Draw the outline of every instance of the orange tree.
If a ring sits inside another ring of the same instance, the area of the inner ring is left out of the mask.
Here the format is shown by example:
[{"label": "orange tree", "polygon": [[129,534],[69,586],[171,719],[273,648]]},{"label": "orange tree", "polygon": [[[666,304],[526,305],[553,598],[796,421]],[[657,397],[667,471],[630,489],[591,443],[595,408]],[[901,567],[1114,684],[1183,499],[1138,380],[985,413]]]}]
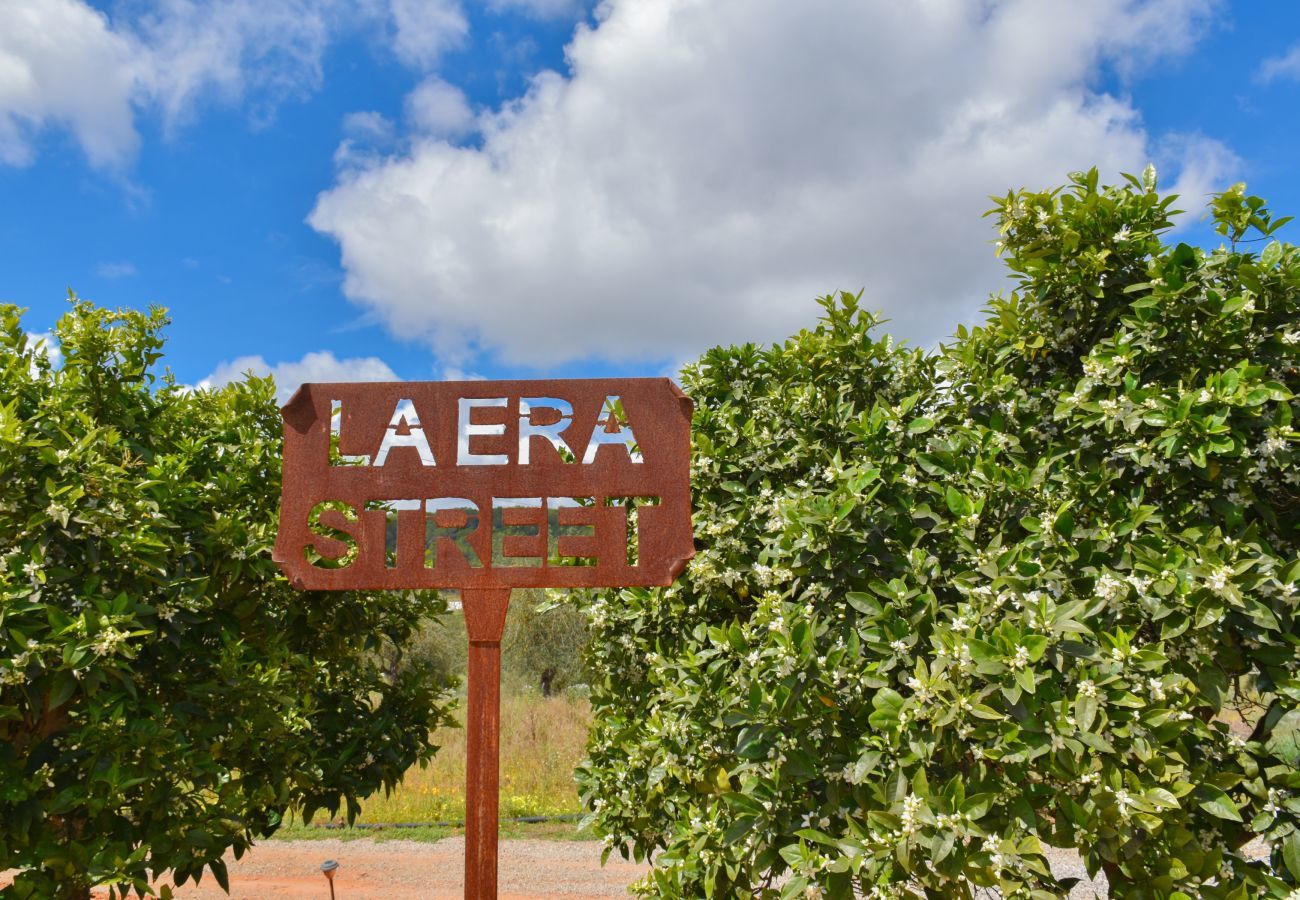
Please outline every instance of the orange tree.
[{"label": "orange tree", "polygon": [[161,354],[163,313],[110,312],[77,300],[55,329],[64,360],[57,368],[22,330],[19,309],[0,306],[0,865],[19,872],[2,896],[83,898],[96,884],[149,893],[149,879],[171,869],[177,883],[202,876],[205,866],[225,886],[222,854],[275,831],[288,810],[357,809],[357,798],[394,785],[408,765],[431,757],[430,731],[447,720],[449,698],[417,671],[386,675],[379,651],[404,644],[419,619],[444,608],[434,594],[301,593],[288,586],[270,557],[277,521],[281,427],[270,382],[256,379],[212,391],[190,391],[150,374]]},{"label": "orange tree", "polygon": [[[715,348],[683,374],[697,406],[693,468],[698,555],[675,587],[607,593],[595,604],[589,653],[596,724],[579,778],[594,827],[621,852],[655,857],[643,891],[662,896],[970,897],[987,886],[1007,896],[1060,897],[1070,886],[1049,871],[1045,847],[1077,848],[1090,872],[1105,872],[1115,897],[1294,897],[1300,874],[1300,710],[1300,444],[1294,421],[1300,384],[1300,250],[1270,238],[1281,223],[1239,186],[1215,198],[1210,210],[1226,245],[1212,252],[1163,242],[1172,207],[1152,173],[1103,188],[1092,171],[1058,191],[1010,193],[996,204],[1001,250],[1019,286],[988,304],[986,322],[933,354],[900,348],[881,336],[853,297],[825,298],[821,324],[776,346]],[[1258,837],[1271,854],[1261,862],[1242,850]]]}]

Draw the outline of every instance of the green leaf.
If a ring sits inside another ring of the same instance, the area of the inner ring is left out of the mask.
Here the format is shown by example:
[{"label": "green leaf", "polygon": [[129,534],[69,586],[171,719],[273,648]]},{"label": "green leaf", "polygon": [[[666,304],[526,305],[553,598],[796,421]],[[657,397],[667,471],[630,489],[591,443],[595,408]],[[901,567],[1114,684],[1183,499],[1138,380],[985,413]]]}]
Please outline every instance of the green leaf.
[{"label": "green leaf", "polygon": [[71,672],[64,670],[57,673],[53,681],[53,685],[50,691],[48,707],[52,709],[61,707],[71,698],[78,688],[78,682]]},{"label": "green leaf", "polygon": [[1091,730],[1096,719],[1098,708],[1097,698],[1080,694],[1074,701],[1074,714],[1079,728],[1086,732]]},{"label": "green leaf", "polygon": [[1198,806],[1203,810],[1218,818],[1239,822],[1243,822],[1239,809],[1232,799],[1222,790],[1208,783],[1203,783],[1196,788],[1195,794],[1198,799]]},{"label": "green leaf", "polygon": [[873,694],[872,701],[873,711],[868,719],[870,726],[884,730],[892,730],[898,727],[899,714],[904,704],[904,698],[897,692],[888,687],[880,689]]},{"label": "green leaf", "polygon": [[221,888],[229,895],[230,890],[229,877],[227,868],[223,859],[218,858],[209,861],[209,867]]},{"label": "green leaf", "polygon": [[730,645],[736,652],[744,652],[748,650],[749,645],[742,630],[738,625],[733,623],[727,630],[727,637]]},{"label": "green leaf", "polygon": [[1042,658],[1048,645],[1048,640],[1045,636],[1037,635],[1027,635],[1022,638],[1021,643],[1029,653],[1029,659],[1031,663],[1036,663]]},{"label": "green leaf", "polygon": [[846,595],[846,600],[851,607],[864,614],[873,616],[878,615],[882,612],[882,608],[878,600],[874,597],[868,594],[861,592],[848,592]]},{"label": "green leaf", "polygon": [[1292,831],[1283,844],[1283,857],[1286,867],[1291,873],[1293,878],[1300,882],[1300,831]]},{"label": "green leaf", "polygon": [[945,495],[948,508],[953,515],[964,518],[973,514],[974,506],[970,499],[950,485],[946,488]]}]

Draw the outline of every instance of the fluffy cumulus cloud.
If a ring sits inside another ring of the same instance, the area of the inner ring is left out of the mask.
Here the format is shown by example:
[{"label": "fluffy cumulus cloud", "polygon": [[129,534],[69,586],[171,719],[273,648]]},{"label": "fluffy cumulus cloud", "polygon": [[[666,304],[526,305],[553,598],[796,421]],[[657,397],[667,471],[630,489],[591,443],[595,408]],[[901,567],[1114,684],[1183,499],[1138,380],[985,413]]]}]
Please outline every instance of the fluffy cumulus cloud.
[{"label": "fluffy cumulus cloud", "polygon": [[111,30],[105,17],[78,0],[6,0],[0,32],[0,164],[23,165],[34,161],[34,137],[48,126],[64,127],[74,135],[91,161],[97,165],[116,165],[133,154],[138,141],[133,122],[132,97],[141,71],[136,51],[130,40]]},{"label": "fluffy cumulus cloud", "polygon": [[407,117],[414,129],[431,137],[452,139],[461,137],[473,131],[475,118],[464,93],[458,88],[435,76],[423,82],[407,96],[405,103]]},{"label": "fluffy cumulus cloud", "polygon": [[1213,10],[1212,0],[1022,0],[847,4],[833,0],[606,0],[593,26],[579,25],[567,50],[572,77],[543,72],[523,97],[474,121],[481,135],[469,144],[418,135],[404,151],[368,165],[341,168],[335,185],[320,196],[309,222],[339,242],[349,297],[378,314],[399,335],[426,340],[449,362],[485,350],[513,363],[546,364],[583,357],[676,359],[714,342],[776,339],[813,321],[812,297],[834,289],[866,290],[865,303],[886,311],[894,333],[926,344],[944,336],[1001,282],[984,213],[988,195],[1013,187],[1052,185],[1079,167],[1139,171],[1151,157],[1168,159],[1174,171],[1194,158],[1198,183],[1213,183],[1232,154],[1206,139],[1151,140],[1129,101],[1092,88],[1103,65],[1128,74],[1190,48]]},{"label": "fluffy cumulus cloud", "polygon": [[442,53],[464,40],[468,27],[458,0],[156,0],[132,0],[114,5],[111,19],[82,0],[4,0],[0,7],[0,164],[21,165],[33,162],[40,134],[49,128],[71,132],[95,166],[121,168],[132,160],[140,142],[135,121],[141,112],[157,113],[169,131],[188,123],[206,103],[241,104],[255,124],[269,122],[280,104],[321,88],[324,55],[330,44],[342,34],[360,29],[381,35],[397,58],[423,72],[437,64]]},{"label": "fluffy cumulus cloud", "polygon": [[1263,83],[1269,83],[1279,79],[1300,80],[1300,44],[1296,44],[1283,54],[1266,59],[1259,68],[1256,74],[1256,79]]},{"label": "fluffy cumulus cloud", "polygon": [[442,54],[460,44],[468,33],[468,22],[457,0],[389,0],[394,27],[394,48],[398,56],[409,65],[428,68],[436,64]]},{"label": "fluffy cumulus cloud", "polygon": [[285,403],[301,384],[308,382],[394,381],[398,379],[390,367],[380,359],[373,357],[348,358],[340,359],[328,351],[309,352],[299,360],[270,364],[262,356],[243,356],[221,364],[196,386],[200,388],[210,388],[241,380],[250,372],[260,377],[271,376],[275,381],[278,401]]}]

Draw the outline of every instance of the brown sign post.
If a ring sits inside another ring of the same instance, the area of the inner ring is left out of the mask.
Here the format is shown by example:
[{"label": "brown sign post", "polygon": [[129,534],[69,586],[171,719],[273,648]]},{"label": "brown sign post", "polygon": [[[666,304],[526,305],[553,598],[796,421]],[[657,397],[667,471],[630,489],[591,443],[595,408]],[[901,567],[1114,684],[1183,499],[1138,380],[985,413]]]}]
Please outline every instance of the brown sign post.
[{"label": "brown sign post", "polygon": [[295,587],[315,590],[460,589],[468,634],[467,787],[465,897],[480,900],[497,896],[500,645],[511,589],[670,585],[693,554],[689,476],[691,403],[670,380],[659,379],[303,384],[285,407],[282,504],[274,557]]}]

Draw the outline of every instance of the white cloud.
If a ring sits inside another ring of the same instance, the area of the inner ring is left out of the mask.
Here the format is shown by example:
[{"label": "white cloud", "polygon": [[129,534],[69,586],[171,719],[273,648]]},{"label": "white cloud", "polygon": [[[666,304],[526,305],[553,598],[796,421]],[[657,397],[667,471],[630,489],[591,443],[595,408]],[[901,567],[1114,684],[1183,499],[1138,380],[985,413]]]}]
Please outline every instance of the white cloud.
[{"label": "white cloud", "polygon": [[565,19],[577,19],[585,10],[584,0],[488,0],[488,7],[491,11],[499,13],[508,12],[518,12],[532,18],[544,20]]},{"label": "white cloud", "polygon": [[[28,346],[44,353],[53,368],[57,368],[61,365],[64,357],[59,340],[51,331],[37,333],[27,332]],[[32,373],[35,374],[35,366]]]},{"label": "white cloud", "polygon": [[343,130],[349,139],[386,143],[392,140],[394,136],[394,130],[393,123],[382,114],[375,111],[361,111],[348,114],[343,121]]},{"label": "white cloud", "polygon": [[116,4],[111,19],[82,0],[2,0],[0,16],[0,164],[25,165],[35,159],[37,137],[46,129],[64,129],[76,137],[93,166],[120,168],[130,163],[138,149],[137,114],[157,112],[169,133],[191,121],[208,102],[241,106],[254,124],[269,122],[282,102],[306,96],[322,87],[324,52],[340,35],[367,29],[384,33],[395,56],[422,71],[436,65],[445,51],[463,42],[469,27],[458,0],[144,0]]},{"label": "white cloud", "polygon": [[210,374],[199,382],[198,387],[206,389],[241,380],[249,371],[260,377],[270,375],[274,378],[277,390],[277,399],[282,403],[286,402],[303,382],[319,382],[394,381],[397,377],[388,365],[376,357],[368,357],[337,359],[330,351],[307,352],[299,361],[287,361],[271,365],[261,356],[244,356],[221,364]]},{"label": "white cloud", "polygon": [[432,68],[446,51],[459,45],[468,34],[469,26],[459,2],[455,0],[389,0],[391,15],[396,29],[393,43],[394,49],[400,59],[409,65],[426,69]]},{"label": "white cloud", "polygon": [[188,122],[205,96],[230,105],[254,96],[252,114],[259,119],[268,118],[278,104],[287,99],[305,96],[319,87],[322,80],[322,56],[339,18],[330,0],[223,0],[219,4],[190,0],[155,0],[143,15],[128,25],[136,37],[144,63],[141,87],[147,97],[159,106],[170,128]]},{"label": "white cloud", "polygon": [[436,77],[431,77],[420,84],[405,100],[406,115],[414,129],[431,137],[454,139],[470,133],[475,129],[475,118],[464,93],[458,88]]},{"label": "white cloud", "polygon": [[1300,80],[1300,44],[1297,44],[1281,55],[1267,59],[1261,64],[1256,74],[1256,80],[1262,83],[1268,83],[1281,78],[1296,80]]},{"label": "white cloud", "polygon": [[131,261],[119,261],[101,262],[95,268],[95,273],[102,278],[115,279],[132,276],[137,273],[137,268]]},{"label": "white cloud", "polygon": [[450,381],[477,381],[486,380],[485,376],[453,366],[444,369],[441,376],[441,380]]},{"label": "white cloud", "polygon": [[344,138],[336,149],[333,158],[337,167],[361,167],[377,164],[395,141],[396,134],[393,122],[377,111],[360,111],[345,115],[343,122]]},{"label": "white cloud", "polygon": [[34,161],[34,139],[47,126],[70,130],[92,163],[101,166],[120,164],[134,153],[139,140],[134,128],[131,102],[140,71],[135,48],[128,39],[112,31],[105,16],[77,0],[6,0],[0,32],[0,164],[24,165]]},{"label": "white cloud", "polygon": [[813,321],[815,295],[866,287],[866,304],[886,310],[894,333],[926,344],[944,336],[1002,282],[987,219],[988,195],[1012,187],[1057,185],[1070,170],[1096,164],[1105,172],[1140,171],[1156,150],[1129,101],[1089,90],[1104,63],[1127,71],[1188,49],[1213,8],[1212,0],[1051,0],[882,4],[775,0],[610,0],[599,7],[597,26],[579,25],[567,52],[573,77],[539,74],[526,96],[480,118],[481,145],[462,147],[424,139],[380,165],[340,171],[335,185],[320,196],[308,222],[339,242],[349,296],[403,336],[425,339],[453,365],[484,349],[514,363],[546,364],[586,357],[681,358],[714,342],[777,339]]},{"label": "white cloud", "polygon": [[1178,167],[1178,175],[1171,188],[1166,181],[1161,185],[1180,197],[1176,207],[1184,211],[1176,220],[1178,229],[1189,227],[1200,221],[1212,194],[1225,190],[1242,166],[1240,158],[1221,142],[1201,135],[1174,134],[1166,137],[1157,143],[1155,155],[1160,164],[1175,163]]}]

